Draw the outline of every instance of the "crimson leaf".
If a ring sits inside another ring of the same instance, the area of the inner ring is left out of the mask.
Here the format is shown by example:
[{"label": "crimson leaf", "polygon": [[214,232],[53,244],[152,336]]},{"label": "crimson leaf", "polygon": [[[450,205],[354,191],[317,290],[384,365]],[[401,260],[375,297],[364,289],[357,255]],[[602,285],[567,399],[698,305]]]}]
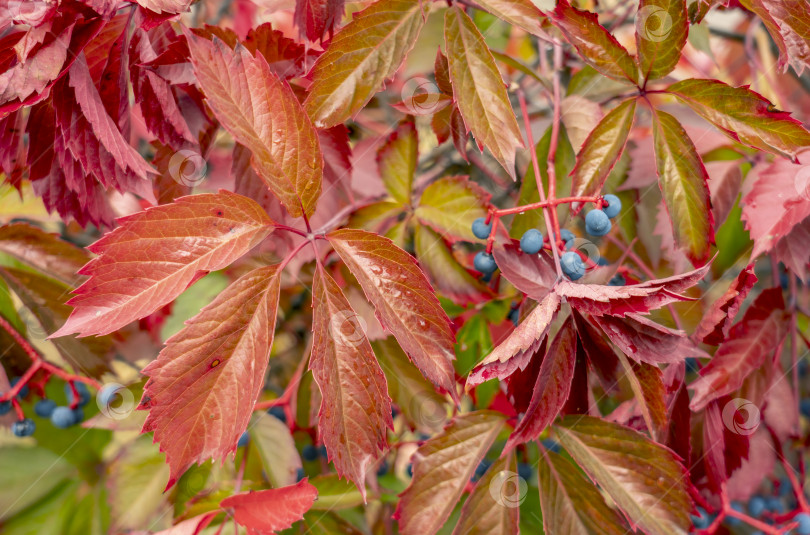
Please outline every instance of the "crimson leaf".
[{"label": "crimson leaf", "polygon": [[294,485],[275,489],[248,492],[226,498],[219,503],[223,508],[232,509],[235,521],[246,528],[248,535],[269,535],[277,531],[285,530],[303,518],[303,514],[309,510],[318,495],[317,489],[305,479]]}]

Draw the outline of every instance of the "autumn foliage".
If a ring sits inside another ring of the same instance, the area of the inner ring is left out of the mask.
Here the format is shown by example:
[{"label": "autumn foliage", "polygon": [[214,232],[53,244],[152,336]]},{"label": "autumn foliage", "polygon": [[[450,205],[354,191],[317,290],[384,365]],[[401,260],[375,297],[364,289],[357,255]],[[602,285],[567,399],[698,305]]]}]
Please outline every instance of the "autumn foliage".
[{"label": "autumn foliage", "polygon": [[810,398],[805,357],[810,347],[810,153],[810,4],[805,0],[644,0],[625,2],[550,0],[0,0],[0,421],[0,533],[55,534],[369,533],[391,535],[562,533],[567,534],[810,533],[810,505],[804,492]]}]

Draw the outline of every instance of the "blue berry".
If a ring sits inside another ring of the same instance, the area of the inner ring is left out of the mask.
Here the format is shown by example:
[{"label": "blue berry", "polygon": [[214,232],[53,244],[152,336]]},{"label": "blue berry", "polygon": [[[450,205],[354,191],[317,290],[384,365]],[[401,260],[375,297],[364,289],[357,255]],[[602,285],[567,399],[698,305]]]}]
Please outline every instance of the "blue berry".
[{"label": "blue berry", "polygon": [[0,402],[0,415],[4,415],[9,413],[12,409],[12,405],[11,401],[3,401],[5,402]]},{"label": "blue berry", "polygon": [[798,522],[797,531],[798,535],[810,535],[810,516],[806,513],[800,513],[794,517],[794,521]]},{"label": "blue berry", "polygon": [[692,372],[698,372],[700,369],[699,362],[696,358],[692,357],[688,357],[685,362],[687,371]]},{"label": "blue berry", "polygon": [[298,468],[296,477],[297,481],[299,481],[303,480],[306,476],[306,474],[303,468]]},{"label": "blue berry", "polygon": [[489,275],[495,272],[497,265],[492,255],[482,251],[477,253],[474,259],[474,265],[475,269],[485,275]]},{"label": "blue berry", "polygon": [[388,472],[389,467],[387,461],[383,459],[378,468],[376,473],[378,477],[380,477],[384,475]]},{"label": "blue berry", "polygon": [[801,400],[800,405],[800,410],[802,414],[806,417],[810,418],[810,398],[806,398]]},{"label": "blue berry", "polygon": [[780,514],[784,512],[784,504],[779,498],[775,497],[770,497],[766,499],[766,508],[772,512]]},{"label": "blue berry", "polygon": [[[17,396],[17,399],[21,399],[27,397],[30,390],[28,385],[26,383],[20,390]],[[9,384],[13,387],[20,381],[20,377],[14,377]]]},{"label": "blue berry", "polygon": [[249,440],[249,435],[247,431],[244,431],[240,436],[237,443],[237,447],[243,447],[247,445]]},{"label": "blue berry", "polygon": [[485,223],[486,218],[482,217],[475,220],[472,225],[472,231],[475,236],[480,239],[487,239],[490,235],[492,228],[492,222],[488,223],[490,224]]},{"label": "blue berry", "polygon": [[302,456],[304,460],[309,461],[315,461],[319,456],[318,450],[313,444],[308,444],[303,447],[302,452]]},{"label": "blue berry", "polygon": [[548,450],[556,453],[560,453],[561,448],[560,444],[554,440],[550,439],[544,439],[542,442],[543,447]]},{"label": "blue berry", "polygon": [[[736,526],[741,524],[742,520],[738,518],[730,516],[727,516],[725,519],[726,524],[729,526]],[[730,504],[732,509],[738,512],[744,512],[744,509],[741,503],[735,501]]]},{"label": "blue berry", "polygon": [[519,321],[519,310],[516,308],[514,308],[509,311],[508,315],[508,319],[515,325],[513,326],[517,326]]},{"label": "blue berry", "polygon": [[749,501],[748,506],[748,510],[750,515],[755,518],[759,518],[766,509],[766,503],[764,499],[760,496],[753,496]]},{"label": "blue berry", "polygon": [[694,526],[699,529],[704,529],[708,527],[711,522],[711,518],[707,512],[703,508],[699,507],[697,509],[697,515],[690,515]]},{"label": "blue berry", "polygon": [[34,410],[37,416],[44,418],[49,418],[53,412],[56,407],[56,403],[52,400],[48,399],[42,399],[37,402],[34,407]]},{"label": "blue berry", "polygon": [[407,466],[406,471],[406,472],[409,477],[413,477],[413,465],[409,463]]},{"label": "blue berry", "polygon": [[272,406],[267,412],[271,415],[280,420],[281,422],[286,423],[287,421],[287,417],[283,407],[279,406]]},{"label": "blue berry", "polygon": [[[90,401],[91,397],[90,393],[86,384],[79,382],[74,383],[80,399],[79,398],[78,406],[81,407],[85,406]],[[67,382],[64,387],[68,402],[69,406],[73,404],[73,392],[69,384]]]},{"label": "blue berry", "polygon": [[612,194],[606,194],[603,198],[608,204],[605,206],[604,204],[602,209],[607,216],[612,219],[616,217],[620,213],[622,206],[620,199],[616,196]]},{"label": "blue berry", "polygon": [[792,486],[788,477],[783,477],[780,479],[779,490],[779,497],[787,497],[791,496],[793,491]]},{"label": "blue berry", "polygon": [[568,251],[563,254],[560,260],[562,272],[572,280],[577,280],[583,276],[585,272],[585,265],[581,257],[576,252]]},{"label": "blue berry", "polygon": [[65,406],[58,406],[53,411],[50,418],[52,423],[55,427],[63,429],[68,428],[76,424],[76,416],[73,410]]},{"label": "blue berry", "polygon": [[530,480],[532,476],[532,470],[531,466],[525,463],[519,463],[517,467],[519,477],[525,480]]},{"label": "blue berry", "polygon": [[476,469],[473,478],[474,481],[476,481],[484,475],[491,465],[490,461],[484,458],[479,464]]},{"label": "blue berry", "polygon": [[14,422],[12,426],[12,430],[14,435],[18,437],[25,437],[30,436],[34,433],[35,429],[35,423],[30,419],[26,418],[19,421]]},{"label": "blue berry", "polygon": [[73,414],[75,423],[77,424],[83,421],[84,419],[84,411],[82,407],[77,407],[74,409],[72,409]]},{"label": "blue berry", "polygon": [[528,229],[523,235],[520,241],[520,247],[523,252],[527,254],[537,254],[543,247],[543,235],[538,229]]},{"label": "blue berry", "polygon": [[602,266],[607,266],[611,263],[604,257],[602,257],[600,256],[597,261],[597,265]]},{"label": "blue berry", "polygon": [[602,210],[595,209],[588,212],[585,218],[586,226],[586,232],[593,236],[605,236],[611,229],[612,225],[609,218]]},{"label": "blue berry", "polygon": [[325,445],[321,445],[318,449],[319,455],[325,459],[328,459],[328,453]]},{"label": "blue berry", "polygon": [[560,229],[560,237],[564,243],[567,250],[574,246],[575,236],[570,230],[566,229]]},{"label": "blue berry", "polygon": [[617,274],[612,277],[608,283],[609,286],[623,286],[626,284],[626,280],[623,275],[619,274]]}]

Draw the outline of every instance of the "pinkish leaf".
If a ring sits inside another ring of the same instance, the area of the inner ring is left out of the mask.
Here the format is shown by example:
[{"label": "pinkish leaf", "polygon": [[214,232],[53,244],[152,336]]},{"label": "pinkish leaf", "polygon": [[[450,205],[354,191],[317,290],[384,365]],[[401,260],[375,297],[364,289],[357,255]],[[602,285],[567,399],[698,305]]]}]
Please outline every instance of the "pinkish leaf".
[{"label": "pinkish leaf", "polygon": [[194,463],[201,463],[211,458],[222,458],[236,450],[238,439],[247,427],[256,401],[264,385],[265,373],[274,335],[279,295],[279,270],[277,264],[253,270],[236,281],[220,294],[196,316],[188,321],[184,329],[170,338],[156,359],[142,371],[149,377],[138,409],[149,410],[142,432],[152,431],[171,468],[169,487]]},{"label": "pinkish leaf", "polygon": [[137,0],[137,3],[144,8],[158,14],[164,13],[175,14],[181,13],[187,11],[191,3],[191,0]]},{"label": "pinkish leaf", "polygon": [[553,261],[548,254],[543,251],[535,255],[529,255],[522,252],[515,242],[504,244],[503,248],[497,246],[493,251],[498,267],[505,278],[519,290],[533,299],[540,301],[544,299],[552,289],[557,279],[557,276]]},{"label": "pinkish leaf", "polygon": [[75,308],[69,319],[52,337],[76,333],[82,336],[108,334],[137,319],[143,318],[172,301],[203,273],[224,268],[252,248],[273,230],[273,223],[260,206],[250,199],[223,190],[216,194],[204,194],[184,197],[171,204],[159,206],[119,219],[119,227],[87,248],[98,256],[82,268],[80,273],[91,277],[74,292],[74,296],[68,303]]},{"label": "pinkish leaf", "polygon": [[386,379],[377,361],[358,317],[336,283],[322,267],[315,272],[313,287],[313,346],[309,365],[322,396],[319,418],[319,434],[339,475],[344,475],[354,482],[365,499],[365,480],[368,468],[374,465],[387,448],[387,428],[393,429],[391,415],[391,401],[388,396]]},{"label": "pinkish leaf", "polygon": [[672,364],[682,362],[687,358],[707,357],[705,353],[694,345],[685,332],[667,328],[644,317],[636,314],[628,314],[623,318],[608,315],[602,316],[593,316],[594,321],[601,327],[611,341],[625,354],[633,360],[655,365],[662,363]]},{"label": "pinkish leaf", "polygon": [[311,508],[318,495],[317,489],[305,479],[294,485],[280,488],[248,492],[228,497],[220,502],[221,507],[232,510],[234,518],[238,524],[246,528],[248,535],[269,535],[289,528],[296,522],[302,519],[304,514]]},{"label": "pinkish leaf", "polygon": [[345,0],[296,0],[294,17],[295,23],[299,30],[300,35],[311,41],[323,40],[328,33],[331,38],[336,26],[340,23],[343,16]]}]

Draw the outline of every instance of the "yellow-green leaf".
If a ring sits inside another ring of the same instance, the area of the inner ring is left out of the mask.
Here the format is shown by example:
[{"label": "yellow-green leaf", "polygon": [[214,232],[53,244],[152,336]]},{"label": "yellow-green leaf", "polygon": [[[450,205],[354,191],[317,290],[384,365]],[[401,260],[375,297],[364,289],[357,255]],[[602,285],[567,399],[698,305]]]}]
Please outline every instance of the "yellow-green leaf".
[{"label": "yellow-green leaf", "polygon": [[636,39],[642,82],[662,78],[671,72],[677,64],[681,56],[681,51],[686,41],[688,30],[686,1],[682,0],[640,0],[636,19]]},{"label": "yellow-green leaf", "polygon": [[432,183],[424,190],[415,213],[420,222],[429,226],[449,240],[453,241],[458,238],[468,241],[475,241],[476,237],[472,233],[471,226],[475,219],[486,216],[490,194],[475,183],[462,176],[454,176],[440,179]]},{"label": "yellow-green leaf", "polygon": [[404,121],[391,135],[386,142],[379,150],[377,154],[377,159],[381,178],[386,189],[394,200],[403,205],[410,205],[411,189],[416,168],[418,152],[418,136],[413,121]]}]

